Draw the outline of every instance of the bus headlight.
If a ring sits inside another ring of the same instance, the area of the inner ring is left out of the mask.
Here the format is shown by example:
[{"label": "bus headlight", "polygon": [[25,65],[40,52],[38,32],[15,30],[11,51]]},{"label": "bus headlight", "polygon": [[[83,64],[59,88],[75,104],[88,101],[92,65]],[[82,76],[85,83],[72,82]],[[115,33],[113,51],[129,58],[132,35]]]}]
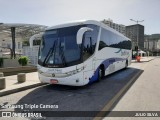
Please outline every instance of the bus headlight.
[{"label": "bus headlight", "polygon": [[73,71],[68,72],[65,74],[72,75],[77,73],[77,70],[75,70]]},{"label": "bus headlight", "polygon": [[65,74],[69,75],[72,75],[82,71],[84,68],[85,67],[81,67],[81,68],[71,71],[70,71]]}]

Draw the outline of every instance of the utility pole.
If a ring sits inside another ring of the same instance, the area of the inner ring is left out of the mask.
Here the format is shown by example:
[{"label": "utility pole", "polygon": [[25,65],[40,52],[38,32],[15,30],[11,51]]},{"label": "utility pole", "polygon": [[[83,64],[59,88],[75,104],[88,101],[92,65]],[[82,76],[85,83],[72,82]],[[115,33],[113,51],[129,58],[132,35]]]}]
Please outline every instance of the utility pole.
[{"label": "utility pole", "polygon": [[11,31],[12,39],[12,44],[13,56],[14,60],[16,58],[15,49],[15,27],[11,27]]}]

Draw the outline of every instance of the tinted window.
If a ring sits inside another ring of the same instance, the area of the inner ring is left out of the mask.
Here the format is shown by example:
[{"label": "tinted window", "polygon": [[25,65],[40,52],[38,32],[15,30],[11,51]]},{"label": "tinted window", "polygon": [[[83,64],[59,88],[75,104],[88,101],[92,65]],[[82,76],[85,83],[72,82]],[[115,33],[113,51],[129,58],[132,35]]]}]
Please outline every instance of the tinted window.
[{"label": "tinted window", "polygon": [[36,45],[40,45],[41,44],[41,40],[34,40],[33,43],[34,47]]},{"label": "tinted window", "polygon": [[109,47],[119,48],[124,49],[131,49],[131,41],[129,40],[124,39],[124,37],[122,37],[113,33],[112,32],[112,37],[110,46]]},{"label": "tinted window", "polygon": [[131,49],[131,41],[126,39],[124,38],[126,37],[123,37],[111,32],[111,31],[106,30],[102,28],[100,41],[99,46],[99,50],[100,50],[105,47],[111,47],[125,49]]},{"label": "tinted window", "polygon": [[40,47],[39,58],[39,64],[48,66],[46,65],[51,65],[55,66],[55,65],[59,67],[62,66],[70,66],[74,62],[75,62],[79,61],[81,56],[80,57],[81,50],[79,46],[77,44],[76,38],[77,32],[82,26],[70,26],[72,27],[61,28],[57,29],[49,30],[45,32],[42,39],[42,43]]},{"label": "tinted window", "polygon": [[102,28],[101,33],[100,41],[99,46],[99,50],[105,47],[108,47],[110,43],[110,36],[109,31],[106,30]]},{"label": "tinted window", "polygon": [[87,59],[94,53],[96,46],[97,39],[99,31],[99,27],[95,25],[88,25],[86,26],[93,29],[93,31],[86,32],[83,37],[83,48],[82,53],[83,51],[82,55],[83,53],[83,61],[85,61]]}]

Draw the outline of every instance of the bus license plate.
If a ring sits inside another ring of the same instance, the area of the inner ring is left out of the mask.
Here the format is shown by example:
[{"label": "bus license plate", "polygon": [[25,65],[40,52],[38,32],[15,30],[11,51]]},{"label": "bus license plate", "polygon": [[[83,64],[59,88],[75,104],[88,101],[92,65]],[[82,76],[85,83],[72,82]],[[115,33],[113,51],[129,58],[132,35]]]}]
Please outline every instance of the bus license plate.
[{"label": "bus license plate", "polygon": [[58,82],[58,80],[52,79],[50,81],[51,84],[57,84]]}]

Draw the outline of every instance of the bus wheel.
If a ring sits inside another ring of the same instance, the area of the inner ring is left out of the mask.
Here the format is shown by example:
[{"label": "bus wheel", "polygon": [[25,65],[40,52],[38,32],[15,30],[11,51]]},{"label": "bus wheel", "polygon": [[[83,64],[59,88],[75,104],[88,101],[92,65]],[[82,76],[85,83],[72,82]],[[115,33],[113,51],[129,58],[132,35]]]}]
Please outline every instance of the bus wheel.
[{"label": "bus wheel", "polygon": [[99,83],[100,79],[101,81],[104,76],[104,71],[103,67],[100,67],[98,73],[98,81]]},{"label": "bus wheel", "polygon": [[125,66],[125,70],[128,66],[128,60],[126,60]]}]

